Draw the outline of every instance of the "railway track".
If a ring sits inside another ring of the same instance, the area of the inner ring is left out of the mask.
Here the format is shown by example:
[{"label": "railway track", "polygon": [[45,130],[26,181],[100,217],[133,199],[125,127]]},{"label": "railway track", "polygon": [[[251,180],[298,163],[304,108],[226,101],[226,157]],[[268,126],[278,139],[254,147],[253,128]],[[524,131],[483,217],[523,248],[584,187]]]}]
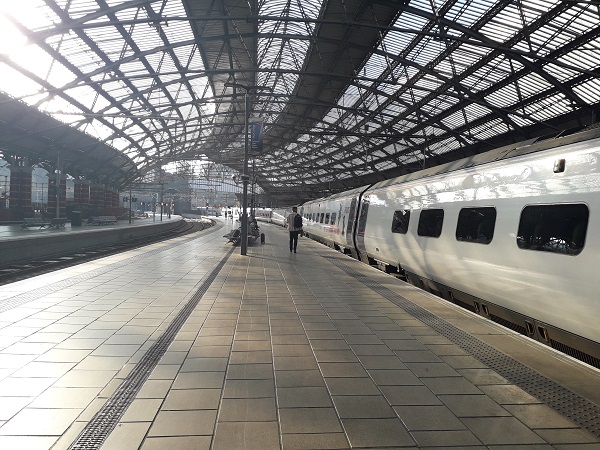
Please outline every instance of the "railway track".
[{"label": "railway track", "polygon": [[55,254],[11,264],[0,267],[0,285],[10,283],[75,265],[121,252],[192,233],[204,230],[208,226],[204,223],[200,222],[182,221],[181,225],[173,229],[150,235],[109,244],[98,245],[67,252]]}]

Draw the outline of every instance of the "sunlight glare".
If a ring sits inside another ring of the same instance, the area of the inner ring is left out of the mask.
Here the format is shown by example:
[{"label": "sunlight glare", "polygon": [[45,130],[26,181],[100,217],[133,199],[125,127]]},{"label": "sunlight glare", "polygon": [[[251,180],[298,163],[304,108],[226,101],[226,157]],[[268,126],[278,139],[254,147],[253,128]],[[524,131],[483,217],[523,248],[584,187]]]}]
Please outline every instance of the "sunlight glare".
[{"label": "sunlight glare", "polygon": [[0,9],[0,54],[9,56],[14,55],[20,51],[27,43],[27,38],[12,24]]}]

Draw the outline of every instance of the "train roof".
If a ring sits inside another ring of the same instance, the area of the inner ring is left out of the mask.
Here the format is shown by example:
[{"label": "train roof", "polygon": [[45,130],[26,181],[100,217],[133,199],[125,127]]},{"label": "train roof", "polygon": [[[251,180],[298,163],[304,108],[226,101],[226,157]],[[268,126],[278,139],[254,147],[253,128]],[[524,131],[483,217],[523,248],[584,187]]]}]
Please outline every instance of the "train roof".
[{"label": "train roof", "polygon": [[589,129],[565,136],[557,136],[545,139],[540,139],[536,138],[531,140],[505,146],[446,164],[441,165],[382,181],[371,186],[373,188],[380,188],[395,184],[402,182],[407,182],[452,172],[493,162],[507,160],[522,155],[539,152],[571,144],[600,138],[600,127],[595,127]]}]

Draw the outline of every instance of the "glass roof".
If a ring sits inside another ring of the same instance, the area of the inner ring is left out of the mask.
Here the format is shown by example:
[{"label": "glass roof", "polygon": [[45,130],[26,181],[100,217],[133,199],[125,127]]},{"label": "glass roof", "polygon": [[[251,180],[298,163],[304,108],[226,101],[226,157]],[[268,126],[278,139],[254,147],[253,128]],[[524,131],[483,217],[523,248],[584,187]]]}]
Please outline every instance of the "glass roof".
[{"label": "glass roof", "polygon": [[[486,151],[492,147],[593,123],[600,99],[600,6],[594,2],[532,0],[525,2],[474,0],[441,1],[433,0],[260,0],[253,2],[197,0],[32,0],[0,3],[0,91],[65,124],[65,133],[76,129],[131,158],[141,176],[170,160],[209,160],[239,172],[243,169],[245,97],[248,92],[248,116],[265,122],[264,152],[252,156],[255,177],[265,192],[295,201],[353,187]],[[0,142],[2,153],[16,152],[9,143]]]}]

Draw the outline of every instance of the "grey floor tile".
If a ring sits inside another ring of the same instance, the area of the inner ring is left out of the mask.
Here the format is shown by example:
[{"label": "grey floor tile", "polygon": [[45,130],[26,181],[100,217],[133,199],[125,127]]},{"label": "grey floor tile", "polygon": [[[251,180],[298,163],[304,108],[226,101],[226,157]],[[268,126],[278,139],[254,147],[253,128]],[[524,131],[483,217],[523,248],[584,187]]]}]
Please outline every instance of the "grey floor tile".
[{"label": "grey floor tile", "polygon": [[319,366],[324,377],[368,377],[367,373],[363,367],[360,363],[320,363]]},{"label": "grey floor tile", "polygon": [[[155,418],[163,402],[163,399],[134,399],[121,418],[119,422],[152,422]],[[81,415],[77,420],[82,420]]]},{"label": "grey floor tile", "polygon": [[163,410],[187,410],[210,409],[218,409],[221,395],[221,389],[175,389],[169,391],[162,407]]},{"label": "grey floor tile", "polygon": [[227,374],[227,379],[273,379],[273,364],[230,364]]},{"label": "grey floor tile", "polygon": [[392,386],[415,385],[421,385],[424,383],[409,370],[402,370],[388,369],[378,370],[371,369],[368,372],[377,385],[383,386],[387,385]]},{"label": "grey floor tile", "polygon": [[367,370],[376,369],[407,369],[406,365],[398,358],[393,356],[370,356],[362,355],[358,357],[362,364]]},{"label": "grey floor tile", "polygon": [[5,449],[49,449],[53,447],[54,443],[58,440],[58,436],[0,436],[0,448]]},{"label": "grey floor tile", "polygon": [[222,388],[224,383],[225,372],[190,372],[188,373],[182,373],[178,374],[173,383],[172,388],[175,389],[189,389],[212,388]]},{"label": "grey floor tile", "polygon": [[371,448],[392,447],[396,446],[400,447],[413,446],[415,443],[398,418],[391,418],[389,419],[343,419],[342,421],[352,448]]},{"label": "grey floor tile", "polygon": [[[253,351],[271,351],[271,343],[268,341],[240,341],[236,340],[233,344],[232,350],[236,352]],[[221,356],[228,356],[226,355],[218,355]]]},{"label": "grey floor tile", "polygon": [[441,360],[453,368],[458,370],[463,369],[486,369],[487,365],[483,363],[476,358],[470,355],[468,356],[440,356]]},{"label": "grey floor tile", "polygon": [[461,377],[448,376],[450,377],[421,378],[422,382],[429,387],[432,392],[437,395],[452,394],[470,394],[475,395],[483,393],[479,389],[468,381]]},{"label": "grey floor tile", "polygon": [[[373,356],[387,356],[396,357],[393,351],[387,346],[380,341],[376,344],[351,344],[351,347],[354,353],[358,355]],[[375,335],[374,341],[379,340]],[[367,337],[373,337],[372,335]]]},{"label": "grey floor tile", "polygon": [[276,422],[219,422],[217,425],[214,438],[213,450],[231,450],[235,449],[254,450],[280,450],[278,426]]},{"label": "grey floor tile", "polygon": [[332,433],[343,432],[338,417],[333,408],[279,408],[281,428],[282,433]]},{"label": "grey floor tile", "polygon": [[392,405],[404,405],[408,406],[412,405],[416,406],[437,405],[442,405],[442,402],[425,386],[381,386],[380,388],[387,400]]},{"label": "grey floor tile", "polygon": [[506,416],[510,415],[508,411],[499,405],[491,399],[484,395],[440,395],[439,398],[457,417],[481,417]]},{"label": "grey floor tile", "polygon": [[570,444],[584,447],[585,444],[594,444],[600,449],[600,440],[585,430],[578,428],[572,428],[568,429],[560,428],[548,428],[546,429],[536,429],[535,432],[547,442],[556,446],[558,444]]},{"label": "grey floor tile", "polygon": [[246,398],[242,399],[223,399],[219,411],[218,418],[219,422],[246,422],[250,421],[257,422],[265,422],[276,421],[277,419],[275,398]]},{"label": "grey floor tile", "polygon": [[331,340],[325,340],[317,339],[311,341],[311,345],[314,350],[349,350],[350,346],[343,340],[339,339]]},{"label": "grey floor tile", "polygon": [[291,387],[314,386],[324,386],[324,381],[319,370],[305,370],[297,371],[291,370],[293,371],[277,371],[275,374],[276,387]]},{"label": "grey floor tile", "polygon": [[278,405],[281,408],[308,407],[331,407],[332,405],[327,389],[324,387],[299,387],[281,388],[281,387],[277,389]]},{"label": "grey floor tile", "polygon": [[421,350],[395,350],[394,353],[403,361],[407,363],[443,363],[443,360],[431,351],[427,350],[419,351]]},{"label": "grey floor tile", "polygon": [[463,418],[462,421],[477,437],[484,445],[524,445],[545,443],[539,436],[529,429],[514,417],[495,417],[485,418]]},{"label": "grey floor tile", "polygon": [[223,393],[223,398],[254,398],[275,397],[275,387],[274,380],[270,379],[264,380],[229,380],[226,381]]},{"label": "grey floor tile", "polygon": [[426,378],[441,377],[459,377],[458,372],[445,363],[425,362],[407,362],[406,364],[407,368],[411,370],[416,375],[421,378],[428,377]]},{"label": "grey floor tile", "polygon": [[149,431],[147,436],[180,436],[209,435],[213,434],[216,418],[217,411],[213,410],[199,410],[195,411],[160,411]]},{"label": "grey floor tile", "polygon": [[309,343],[308,338],[304,335],[280,335],[278,336],[273,336],[272,339],[273,347],[273,351],[275,351],[275,345],[304,345]]},{"label": "grey floor tile", "polygon": [[228,358],[211,358],[207,357],[205,358],[186,358],[180,370],[181,373],[188,372],[214,372],[225,371],[227,367],[228,362]]},{"label": "grey floor tile", "polygon": [[5,396],[1,398],[0,405],[0,421],[6,421],[12,418],[16,414],[24,408],[31,402],[36,398],[34,397],[13,397]]},{"label": "grey floor tile", "polygon": [[460,430],[465,429],[465,425],[445,406],[394,406],[394,409],[407,428],[411,431],[421,431],[430,430],[434,431],[451,430]]},{"label": "grey floor tile", "polygon": [[315,357],[319,363],[328,362],[358,362],[356,355],[350,350],[315,350]]},{"label": "grey floor tile", "polygon": [[532,404],[541,403],[537,399],[524,391],[520,387],[510,384],[502,384],[500,385],[489,385],[479,386],[479,389],[495,401],[502,405],[521,404]]},{"label": "grey floor tile", "polygon": [[146,438],[140,450],[162,450],[166,449],[173,450],[210,450],[210,447],[212,436],[179,436],[175,437],[152,437]]},{"label": "grey floor tile", "polygon": [[396,417],[395,413],[383,396],[333,396],[333,401],[340,418],[389,418]]},{"label": "grey floor tile", "polygon": [[228,357],[232,348],[228,345],[217,345],[199,346],[195,345],[191,347],[188,356],[189,358],[212,357]]},{"label": "grey floor tile", "polygon": [[497,385],[510,384],[510,382],[493,370],[486,368],[462,368],[457,370],[459,373],[473,384],[478,386],[483,385]]},{"label": "grey floor tile", "polygon": [[57,378],[17,378],[9,377],[0,381],[0,397],[10,396],[27,397],[33,397],[39,395],[56,382]]},{"label": "grey floor tile", "polygon": [[313,357],[313,352],[309,344],[307,339],[306,344],[302,345],[296,345],[292,344],[286,345],[273,345],[273,355],[277,357]]},{"label": "grey floor tile", "polygon": [[128,448],[139,448],[152,422],[125,422],[118,425],[108,437],[102,446],[103,450],[120,450]]},{"label": "grey floor tile", "polygon": [[332,395],[382,395],[373,381],[369,378],[331,377],[333,378],[326,378],[326,383],[328,388]]},{"label": "grey floor tile", "polygon": [[[419,448],[453,448],[460,449],[468,447],[470,450],[474,446],[478,446],[482,445],[475,435],[468,430],[446,430],[442,431],[411,431],[411,434],[418,444]],[[481,449],[488,448],[482,446]],[[533,450],[529,448],[523,450]]]},{"label": "grey floor tile", "polygon": [[30,403],[30,407],[39,408],[54,408],[58,409],[71,408],[85,409],[99,393],[101,389],[97,388],[53,387],[50,387],[38,396]]},{"label": "grey floor tile", "polygon": [[311,356],[274,356],[274,366],[276,370],[306,370],[317,369],[317,362],[312,354]]},{"label": "grey floor tile", "polygon": [[344,433],[321,433],[317,434],[282,434],[282,450],[313,450],[317,449],[322,450],[333,449],[338,450],[350,448],[349,443]]},{"label": "grey floor tile", "polygon": [[81,409],[55,409],[25,408],[18,413],[4,424],[0,429],[0,435],[25,436],[61,436],[80,413]]},{"label": "grey floor tile", "polygon": [[137,394],[136,398],[165,398],[172,384],[172,380],[147,380],[142,386]]},{"label": "grey floor tile", "polygon": [[504,407],[515,417],[523,422],[527,426],[532,429],[541,428],[576,428],[577,426],[570,420],[552,409],[548,406],[541,404],[530,404],[526,405],[505,405]]}]

